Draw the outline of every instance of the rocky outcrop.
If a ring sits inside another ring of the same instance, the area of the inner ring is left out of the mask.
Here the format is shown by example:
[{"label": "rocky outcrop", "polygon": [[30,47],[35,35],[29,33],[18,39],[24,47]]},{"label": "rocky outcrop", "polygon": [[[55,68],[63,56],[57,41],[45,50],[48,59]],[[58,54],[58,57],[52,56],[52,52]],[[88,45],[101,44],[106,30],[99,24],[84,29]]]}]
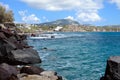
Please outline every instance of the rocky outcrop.
[{"label": "rocky outcrop", "polygon": [[58,76],[57,73],[58,72],[52,71],[44,71],[39,74],[42,76],[46,76],[53,79],[50,80],[62,80],[62,76]]},{"label": "rocky outcrop", "polygon": [[28,75],[20,78],[20,80],[62,80],[62,77],[57,75],[58,74],[54,74],[57,72],[51,71],[44,71],[39,74],[41,75],[34,75],[36,74],[32,75]]},{"label": "rocky outcrop", "polygon": [[14,65],[20,64],[18,65],[23,64],[27,64],[40,63],[41,61],[41,60],[36,50],[35,51],[32,47],[28,46],[27,42],[26,41],[26,36],[24,35],[18,35],[16,29],[15,31],[15,27],[13,27],[13,25],[11,30],[10,26],[8,26],[5,28],[0,27],[0,63],[4,63],[3,62]]},{"label": "rocky outcrop", "polygon": [[0,65],[0,80],[18,80],[17,73],[18,75],[18,73],[17,69],[13,66],[11,66],[5,63],[1,64]]},{"label": "rocky outcrop", "polygon": [[12,74],[17,75],[18,73],[17,69],[16,68],[16,67],[9,65],[5,63],[1,63],[3,64],[0,64],[0,68],[2,68],[8,71],[8,73],[12,75]]},{"label": "rocky outcrop", "polygon": [[56,76],[47,76],[41,75],[43,76],[39,75],[28,75],[27,77],[23,77],[19,79],[22,80],[63,80],[61,79],[60,79]]},{"label": "rocky outcrop", "polygon": [[31,48],[27,48],[23,49],[22,50],[20,49],[16,50],[12,50],[11,53],[14,57],[14,61],[15,60],[24,64],[27,64],[25,63],[30,64],[39,63],[40,61],[40,59],[38,55],[37,51]]},{"label": "rocky outcrop", "polygon": [[7,63],[2,63],[4,64],[0,64],[0,80],[62,80],[62,77],[57,75],[57,73],[53,71],[46,71],[43,69],[36,66],[24,66],[20,68],[6,64]]},{"label": "rocky outcrop", "polygon": [[110,57],[107,61],[107,64],[105,74],[100,80],[120,80],[120,56],[114,56]]},{"label": "rocky outcrop", "polygon": [[[62,80],[62,77],[57,75],[57,73],[53,71],[46,71],[43,69],[39,67],[35,66],[27,66],[27,64],[31,64],[40,63],[41,61],[40,57],[39,56],[37,51],[35,50],[30,46],[29,47],[26,41],[26,36],[24,35],[18,35],[15,29],[12,29],[12,31],[9,27],[11,26],[4,27],[4,28],[0,26],[0,80]],[[12,28],[14,28],[13,25]],[[13,65],[15,66],[10,66]],[[20,66],[22,65],[23,67]],[[18,66],[19,64],[19,68]]]},{"label": "rocky outcrop", "polygon": [[32,75],[32,74],[36,74],[40,75],[40,73],[44,71],[44,69],[34,66],[25,66],[21,68],[20,73],[24,73]]},{"label": "rocky outcrop", "polygon": [[34,80],[32,79],[37,80],[62,80],[62,77],[57,75],[57,72],[53,71],[47,71],[39,67],[35,66],[26,66],[22,67],[20,71],[20,75],[18,76],[22,75],[22,77],[20,77],[20,80]]}]

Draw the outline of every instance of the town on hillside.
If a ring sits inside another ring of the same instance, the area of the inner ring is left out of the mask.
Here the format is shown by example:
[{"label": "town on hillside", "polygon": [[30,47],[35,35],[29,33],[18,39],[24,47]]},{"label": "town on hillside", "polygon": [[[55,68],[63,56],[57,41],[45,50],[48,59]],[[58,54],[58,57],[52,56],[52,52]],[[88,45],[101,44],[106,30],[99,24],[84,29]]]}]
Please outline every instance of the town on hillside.
[{"label": "town on hillside", "polygon": [[43,23],[37,24],[31,24],[19,23],[15,23],[15,24],[17,27],[18,28],[22,31],[24,32],[22,33],[29,33],[44,32],[52,32],[56,31],[67,32],[119,32],[120,30],[120,25],[111,25],[101,26],[97,26],[85,24],[80,24],[76,21],[65,19],[60,19],[62,20],[57,20],[55,21]]}]

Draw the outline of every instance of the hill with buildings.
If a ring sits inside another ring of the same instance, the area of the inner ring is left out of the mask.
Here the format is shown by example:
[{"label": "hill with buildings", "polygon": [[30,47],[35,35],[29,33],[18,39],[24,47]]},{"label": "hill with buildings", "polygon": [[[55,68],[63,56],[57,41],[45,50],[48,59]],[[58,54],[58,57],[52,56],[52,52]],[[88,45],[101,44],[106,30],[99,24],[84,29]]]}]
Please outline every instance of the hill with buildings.
[{"label": "hill with buildings", "polygon": [[[27,25],[29,24],[23,25],[22,23],[23,27],[19,27],[21,26],[17,27],[22,30],[20,31],[27,32],[31,32],[29,33],[33,32],[31,33],[36,32],[46,32],[51,31],[49,32],[53,31],[57,31],[68,32],[119,32],[120,30],[120,25],[110,25],[100,26],[96,26],[88,24],[81,24],[78,22],[73,20],[67,19],[60,19],[58,20],[53,21],[49,22],[48,22],[37,24],[31,24]],[[18,25],[17,23],[16,25]]]},{"label": "hill with buildings", "polygon": [[37,25],[40,26],[59,26],[72,25],[80,25],[79,22],[69,19],[59,19],[59,20],[48,22],[42,23]]}]

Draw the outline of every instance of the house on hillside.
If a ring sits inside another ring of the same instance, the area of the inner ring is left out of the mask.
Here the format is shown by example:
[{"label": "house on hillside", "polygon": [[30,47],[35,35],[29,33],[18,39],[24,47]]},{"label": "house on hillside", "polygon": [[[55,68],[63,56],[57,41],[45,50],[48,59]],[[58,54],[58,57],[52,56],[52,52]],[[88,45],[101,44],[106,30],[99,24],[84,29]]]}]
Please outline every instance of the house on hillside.
[{"label": "house on hillside", "polygon": [[58,26],[53,30],[55,31],[59,31],[64,27]]}]

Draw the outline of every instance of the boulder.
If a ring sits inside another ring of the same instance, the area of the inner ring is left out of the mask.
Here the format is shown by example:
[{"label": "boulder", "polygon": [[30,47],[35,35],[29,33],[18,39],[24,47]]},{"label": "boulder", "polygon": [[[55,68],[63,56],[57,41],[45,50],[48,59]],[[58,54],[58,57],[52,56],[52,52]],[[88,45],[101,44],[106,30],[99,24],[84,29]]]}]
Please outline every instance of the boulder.
[{"label": "boulder", "polygon": [[9,40],[10,39],[6,40],[7,39],[3,40],[0,40],[0,63],[6,62],[7,63],[16,65],[17,64],[27,64],[40,63],[41,61],[40,57],[39,56],[37,51],[32,48],[23,48],[23,46],[19,44],[16,44]]},{"label": "boulder", "polygon": [[15,34],[10,36],[9,37],[5,35],[7,33],[9,35],[9,31],[8,33],[4,31],[6,31],[5,29],[1,31],[0,34],[0,63],[4,63],[3,62],[16,65],[17,64],[29,64],[40,63],[41,61],[40,57],[39,56],[37,51],[32,48],[33,47],[28,46],[27,42],[25,41],[26,37],[27,36],[22,36],[21,34],[21,38],[16,32]]},{"label": "boulder", "polygon": [[[37,52],[37,51],[32,48],[24,48],[23,50],[19,49],[16,50],[12,50],[11,53],[14,57],[14,60],[20,62],[24,64],[29,64],[40,63],[41,61],[41,60]],[[20,64],[20,63],[19,62],[19,64]]]},{"label": "boulder", "polygon": [[18,80],[17,73],[17,69],[16,68],[5,63],[1,64],[0,65],[0,80]]},{"label": "boulder", "polygon": [[[41,76],[41,75],[30,75],[20,78],[20,80],[60,80],[60,79],[58,79],[58,77],[57,76],[51,76],[51,77],[48,77],[48,76]],[[61,80],[62,80],[62,79]]]},{"label": "boulder", "polygon": [[17,34],[20,36],[21,40],[26,40],[27,39],[27,35],[21,34]]},{"label": "boulder", "polygon": [[0,49],[0,56],[1,58],[6,56],[7,54],[5,46],[1,46]]},{"label": "boulder", "polygon": [[7,37],[5,36],[3,32],[0,32],[0,39],[7,39]]},{"label": "boulder", "polygon": [[114,56],[110,57],[107,61],[107,64],[105,74],[100,80],[120,80],[120,56]]},{"label": "boulder", "polygon": [[21,68],[20,73],[23,73],[32,74],[30,75],[35,74],[41,75],[39,74],[45,70],[36,66],[25,66]]},{"label": "boulder", "polygon": [[58,80],[62,80],[62,76],[58,76],[57,73],[58,72],[52,71],[44,71],[40,73],[40,75],[48,77],[54,79]]},{"label": "boulder", "polygon": [[15,75],[12,74],[7,80],[19,80],[19,78]]},{"label": "boulder", "polygon": [[5,71],[5,69],[0,67],[0,80],[7,80],[10,76],[10,75],[6,69]]},{"label": "boulder", "polygon": [[7,53],[8,53],[12,50],[16,50],[17,48],[15,44],[7,40],[4,40],[4,42],[5,42],[3,46],[5,46]]},{"label": "boulder", "polygon": [[[5,63],[3,62],[8,63],[13,63],[9,61],[13,60],[12,61],[14,60],[14,56],[10,53],[10,51],[16,49],[15,45],[10,42],[3,40],[1,40],[0,43],[1,43],[0,50],[0,63]],[[7,42],[8,42],[8,43],[7,44]]]},{"label": "boulder", "polygon": [[2,29],[1,31],[4,33],[7,38],[8,38],[14,35],[12,33],[9,29]]},{"label": "boulder", "polygon": [[8,63],[9,63],[10,60],[13,60],[14,57],[13,56],[11,53],[7,53],[6,47],[5,46],[1,46],[3,47],[0,47],[0,63],[5,63],[3,62]]},{"label": "boulder", "polygon": [[44,71],[40,73],[40,75],[49,76],[54,76],[58,74],[54,71]]},{"label": "boulder", "polygon": [[5,71],[5,69],[0,67],[0,80],[9,80],[7,79],[11,76],[10,75],[6,69]]},{"label": "boulder", "polygon": [[[10,37],[7,39],[7,43],[8,41],[10,44],[10,42],[15,45],[16,49],[23,49],[25,44],[23,43],[24,42],[20,40],[16,40],[18,39],[14,36]],[[21,44],[22,42],[23,44]]]},{"label": "boulder", "polygon": [[27,77],[29,75],[25,73],[20,73],[22,74],[18,74],[17,76],[19,79],[23,77]]},{"label": "boulder", "polygon": [[0,64],[0,67],[8,71],[8,72],[11,76],[12,74],[17,75],[18,73],[17,69],[16,68],[16,67],[9,65],[5,63],[1,63],[3,64]]},{"label": "boulder", "polygon": [[[20,71],[20,72],[21,74],[18,75],[22,76],[20,75],[22,74],[23,77],[21,77],[20,76],[20,80],[62,80],[62,77],[57,75],[58,74],[54,71],[44,71],[44,69],[34,66],[27,66],[23,67]],[[24,72],[25,74],[25,75],[23,74]],[[26,75],[27,73],[29,75]]]}]

